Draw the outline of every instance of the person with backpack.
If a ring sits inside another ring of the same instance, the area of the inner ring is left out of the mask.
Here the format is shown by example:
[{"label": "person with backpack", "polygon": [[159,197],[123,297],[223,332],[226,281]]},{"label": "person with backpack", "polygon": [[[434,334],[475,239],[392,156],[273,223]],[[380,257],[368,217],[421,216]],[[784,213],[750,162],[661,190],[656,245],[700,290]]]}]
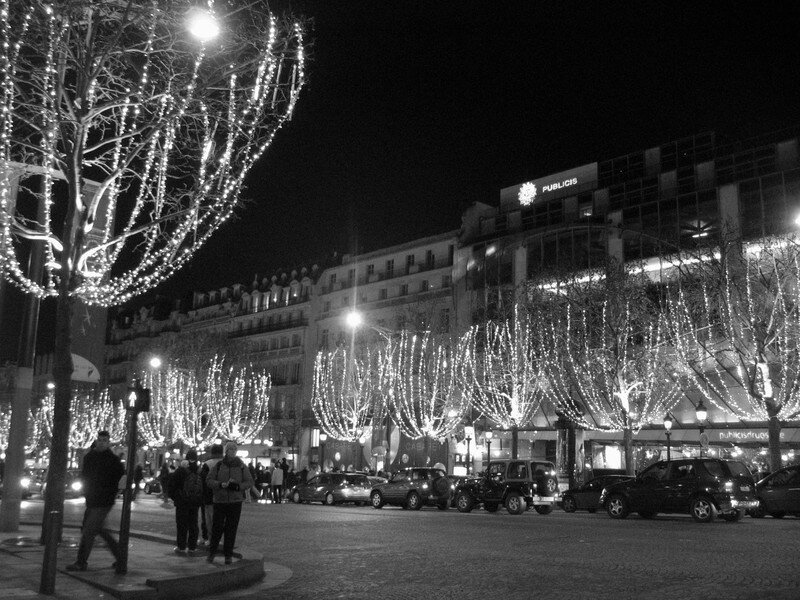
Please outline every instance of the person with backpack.
[{"label": "person with backpack", "polygon": [[237,446],[235,442],[230,441],[225,444],[224,458],[213,467],[207,477],[206,482],[213,491],[213,501],[214,505],[212,531],[207,562],[212,563],[220,542],[224,533],[224,540],[223,549],[225,564],[232,564],[233,552],[238,525],[245,496],[253,485],[253,481],[248,468],[237,455]]},{"label": "person with backpack", "polygon": [[177,537],[174,553],[184,555],[196,551],[199,531],[198,522],[198,513],[203,502],[202,487],[197,451],[191,448],[186,454],[186,459],[170,478],[169,494],[175,506]]}]

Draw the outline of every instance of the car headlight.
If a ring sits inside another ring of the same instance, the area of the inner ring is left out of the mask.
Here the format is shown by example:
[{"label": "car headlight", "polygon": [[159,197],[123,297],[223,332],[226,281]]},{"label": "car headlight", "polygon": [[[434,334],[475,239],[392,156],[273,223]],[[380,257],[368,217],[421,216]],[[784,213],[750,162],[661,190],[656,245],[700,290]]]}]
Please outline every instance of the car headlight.
[{"label": "car headlight", "polygon": [[30,485],[31,481],[29,477],[22,477],[20,480],[20,486],[24,488],[28,488]]},{"label": "car headlight", "polygon": [[70,486],[73,491],[80,491],[82,488],[82,483],[79,481],[74,481]]},{"label": "car headlight", "polygon": [[428,489],[428,485],[429,484],[425,483],[420,487],[424,490],[427,490]]}]

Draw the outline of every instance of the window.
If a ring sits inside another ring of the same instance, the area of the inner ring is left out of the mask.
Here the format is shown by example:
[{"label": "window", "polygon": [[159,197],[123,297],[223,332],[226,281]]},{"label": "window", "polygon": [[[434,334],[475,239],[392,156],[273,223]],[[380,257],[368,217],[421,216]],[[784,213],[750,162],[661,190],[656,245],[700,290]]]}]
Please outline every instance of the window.
[{"label": "window", "polygon": [[342,306],[345,307],[349,306],[350,302],[349,296],[345,296],[342,300]]},{"label": "window", "polygon": [[408,294],[408,284],[401,284],[400,287],[400,291],[399,296],[404,296]]},{"label": "window", "polygon": [[429,268],[434,266],[435,261],[435,257],[432,250],[427,250],[426,253],[425,263]]},{"label": "window", "polygon": [[276,338],[272,338],[270,341],[270,350],[276,350],[278,346],[278,339]]},{"label": "window", "polygon": [[327,348],[328,346],[328,342],[329,332],[326,328],[325,330],[323,330],[321,334],[320,345],[321,348]]},{"label": "window", "polygon": [[389,278],[393,277],[394,263],[394,261],[395,260],[391,259],[386,261],[386,277]]},{"label": "window", "polygon": [[443,275],[442,278],[442,288],[447,288],[451,286],[451,275]]},{"label": "window", "polygon": [[301,338],[300,334],[296,333],[292,335],[292,345],[293,347],[300,346],[301,344]]},{"label": "window", "polygon": [[355,279],[355,268],[351,268],[348,272],[348,280],[351,284]]},{"label": "window", "polygon": [[409,267],[415,265],[415,255],[411,254],[406,256],[406,267]]},{"label": "window", "polygon": [[301,366],[300,363],[294,363],[291,368],[291,384],[299,384],[300,380],[300,370]]},{"label": "window", "polygon": [[281,348],[288,348],[289,346],[289,337],[287,336],[282,336],[281,339]]},{"label": "window", "polygon": [[330,301],[326,301],[324,304],[324,312],[330,312],[331,308],[331,303]]},{"label": "window", "polygon": [[429,281],[424,279],[421,283],[420,287],[420,291],[423,292],[427,292],[430,288]]},{"label": "window", "polygon": [[374,275],[374,264],[371,264],[367,265],[367,275],[368,277]]},{"label": "window", "polygon": [[383,288],[379,290],[379,298],[380,300],[384,300],[387,299],[387,289],[385,288]]},{"label": "window", "polygon": [[332,273],[334,274],[330,274],[329,279],[329,287],[333,288],[334,284],[336,283],[336,279],[337,279],[336,273]]}]

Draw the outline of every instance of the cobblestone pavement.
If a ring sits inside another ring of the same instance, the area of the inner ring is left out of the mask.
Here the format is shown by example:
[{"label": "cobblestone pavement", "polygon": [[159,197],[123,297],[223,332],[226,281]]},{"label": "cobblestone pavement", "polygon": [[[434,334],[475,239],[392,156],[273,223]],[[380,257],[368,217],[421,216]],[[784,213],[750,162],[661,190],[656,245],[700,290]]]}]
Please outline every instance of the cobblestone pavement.
[{"label": "cobblestone pavement", "polygon": [[[262,585],[215,597],[219,600],[277,597],[285,599],[337,598],[354,599],[418,599],[432,595],[438,600],[500,597],[523,599],[545,594],[577,600],[629,599],[796,600],[800,597],[800,518],[744,520],[738,523],[717,522],[701,526],[685,516],[660,516],[651,521],[632,516],[622,522],[609,519],[605,514],[565,513],[558,510],[548,516],[530,512],[520,516],[479,511],[468,514],[426,508],[416,513],[388,507],[381,510],[344,506],[248,504],[244,507],[238,543],[263,553],[266,560],[281,566],[269,571]],[[132,527],[162,533],[174,526],[173,513],[149,498],[134,508]]]}]

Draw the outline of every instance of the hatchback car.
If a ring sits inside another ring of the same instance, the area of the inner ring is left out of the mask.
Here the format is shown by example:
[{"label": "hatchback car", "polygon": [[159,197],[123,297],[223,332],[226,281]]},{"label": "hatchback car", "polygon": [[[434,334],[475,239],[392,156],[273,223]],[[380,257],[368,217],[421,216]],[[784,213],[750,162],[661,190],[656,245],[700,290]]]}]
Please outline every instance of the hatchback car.
[{"label": "hatchback car", "polygon": [[370,497],[371,503],[374,508],[379,509],[387,504],[394,505],[413,510],[418,510],[425,505],[434,505],[443,510],[448,510],[452,493],[452,484],[442,469],[432,468],[410,468],[401,470],[394,474],[388,482],[373,487]]},{"label": "hatchback car", "polygon": [[793,465],[779,470],[765,477],[756,484],[756,493],[758,505],[747,512],[754,518],[761,518],[768,514],[775,518],[783,518],[787,513],[800,517],[800,465]]},{"label": "hatchback car", "polygon": [[607,475],[594,478],[577,487],[569,489],[563,493],[561,502],[564,512],[574,512],[577,510],[586,510],[591,513],[595,513],[600,503],[600,496],[604,487],[622,481],[628,480],[633,478],[632,476],[620,475]]},{"label": "hatchback car", "polygon": [[[77,469],[68,469],[65,478],[65,498],[70,499],[75,499],[83,497],[83,487],[81,471]],[[45,481],[42,485],[41,493],[44,496],[47,486]]]},{"label": "hatchback car", "polygon": [[608,486],[603,489],[600,502],[610,517],[617,519],[625,518],[633,511],[645,518],[652,518],[659,513],[689,513],[696,522],[709,522],[717,515],[730,522],[739,521],[743,511],[757,506],[754,481],[747,467],[742,462],[705,458],[656,462],[635,478]]},{"label": "hatchback car", "polygon": [[319,502],[329,505],[344,503],[353,503],[360,505],[369,502],[372,487],[366,475],[355,473],[324,473],[311,478],[308,482],[296,484],[289,492],[289,497],[294,503],[311,502]]}]

